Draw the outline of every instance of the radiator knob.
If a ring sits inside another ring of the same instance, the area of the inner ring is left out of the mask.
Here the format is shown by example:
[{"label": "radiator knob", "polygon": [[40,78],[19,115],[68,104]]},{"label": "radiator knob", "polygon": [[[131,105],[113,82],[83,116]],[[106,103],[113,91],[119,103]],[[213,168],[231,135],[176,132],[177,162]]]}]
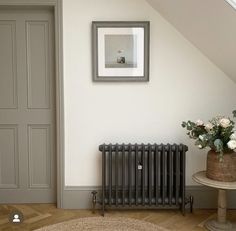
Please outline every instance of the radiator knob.
[{"label": "radiator knob", "polygon": [[138,164],[138,170],[142,170],[142,168],[143,168],[141,164]]}]

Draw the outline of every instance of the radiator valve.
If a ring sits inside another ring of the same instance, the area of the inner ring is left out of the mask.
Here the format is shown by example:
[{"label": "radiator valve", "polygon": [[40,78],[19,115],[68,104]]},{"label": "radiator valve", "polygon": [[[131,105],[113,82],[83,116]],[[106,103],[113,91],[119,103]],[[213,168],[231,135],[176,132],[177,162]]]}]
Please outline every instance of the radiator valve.
[{"label": "radiator valve", "polygon": [[142,170],[143,167],[141,163],[139,163],[138,166],[138,170]]}]

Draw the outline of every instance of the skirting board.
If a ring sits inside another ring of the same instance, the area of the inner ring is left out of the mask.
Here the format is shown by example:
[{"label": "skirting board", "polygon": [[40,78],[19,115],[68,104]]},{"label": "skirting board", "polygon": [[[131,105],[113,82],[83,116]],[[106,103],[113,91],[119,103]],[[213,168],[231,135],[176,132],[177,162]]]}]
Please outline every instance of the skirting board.
[{"label": "skirting board", "polygon": [[[92,207],[92,196],[91,192],[94,190],[98,191],[98,196],[99,198],[99,193],[101,193],[101,187],[95,186],[88,187],[84,186],[66,186],[63,193],[63,208],[66,209],[91,209]],[[217,190],[212,188],[210,188],[203,186],[186,186],[186,195],[192,195],[194,198],[194,208],[217,208]],[[229,191],[227,192],[228,208],[231,209],[236,209],[236,191]],[[99,208],[99,205],[97,205],[97,208]]]}]

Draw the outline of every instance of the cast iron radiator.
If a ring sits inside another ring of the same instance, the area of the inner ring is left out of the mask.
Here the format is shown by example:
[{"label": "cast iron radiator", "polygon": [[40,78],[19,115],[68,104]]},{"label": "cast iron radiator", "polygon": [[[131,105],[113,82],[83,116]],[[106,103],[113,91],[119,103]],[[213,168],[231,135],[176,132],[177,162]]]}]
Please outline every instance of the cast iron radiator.
[{"label": "cast iron radiator", "polygon": [[190,208],[192,212],[193,196],[186,198],[185,193],[185,155],[188,149],[187,145],[179,144],[166,145],[162,144],[159,145],[155,144],[124,144],[108,145],[104,144],[99,146],[99,149],[102,153],[102,190],[100,200],[97,199],[97,192],[93,190],[93,211],[97,201],[102,205],[102,214],[104,215],[105,208],[109,207],[116,208],[141,208],[180,208],[183,214],[185,214],[185,207],[187,203],[190,203]]}]

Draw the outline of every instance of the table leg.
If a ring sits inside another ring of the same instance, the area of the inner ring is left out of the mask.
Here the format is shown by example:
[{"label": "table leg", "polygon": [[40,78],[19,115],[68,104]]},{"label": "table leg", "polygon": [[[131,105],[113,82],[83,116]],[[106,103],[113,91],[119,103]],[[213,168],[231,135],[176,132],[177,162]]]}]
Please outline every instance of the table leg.
[{"label": "table leg", "polygon": [[219,189],[218,196],[218,205],[217,220],[220,223],[226,223],[226,208],[227,204],[226,199],[226,191],[224,190]]},{"label": "table leg", "polygon": [[226,195],[226,190],[219,189],[218,194],[218,207],[217,216],[217,220],[210,220],[205,223],[205,227],[209,230],[214,231],[229,231],[233,230],[232,228],[232,224],[228,221],[226,219],[227,208]]}]

